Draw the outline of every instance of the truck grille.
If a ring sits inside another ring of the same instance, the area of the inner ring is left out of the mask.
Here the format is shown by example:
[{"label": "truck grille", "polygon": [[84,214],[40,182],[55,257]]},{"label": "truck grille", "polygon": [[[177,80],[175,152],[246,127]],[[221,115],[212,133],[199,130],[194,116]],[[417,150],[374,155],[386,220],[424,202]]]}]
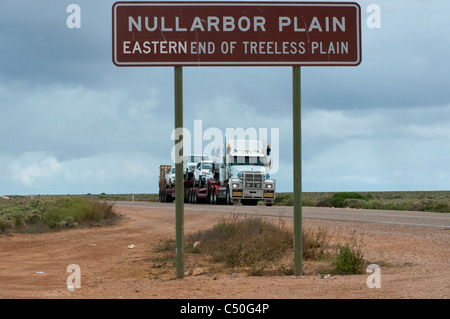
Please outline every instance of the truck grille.
[{"label": "truck grille", "polygon": [[246,173],[243,174],[244,187],[247,188],[259,189],[263,187],[263,183],[264,179],[262,174]]}]

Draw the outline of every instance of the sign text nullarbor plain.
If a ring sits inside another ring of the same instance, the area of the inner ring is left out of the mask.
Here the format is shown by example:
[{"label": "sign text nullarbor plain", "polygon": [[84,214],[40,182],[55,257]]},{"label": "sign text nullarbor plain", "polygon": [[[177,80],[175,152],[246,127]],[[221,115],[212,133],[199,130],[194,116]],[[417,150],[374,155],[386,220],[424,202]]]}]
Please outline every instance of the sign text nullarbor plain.
[{"label": "sign text nullarbor plain", "polygon": [[149,16],[141,17],[128,16],[128,31],[132,32],[136,31],[140,32],[144,31],[153,32],[229,32],[237,31],[244,32],[266,32],[268,27],[281,32],[289,30],[295,32],[345,32],[345,17],[331,17],[327,16],[319,18],[315,16],[309,21],[297,16],[292,18],[285,16],[278,17],[278,23],[269,25],[265,17],[259,16],[248,17],[244,16],[237,18],[230,16],[219,17],[215,16],[199,17],[194,17],[192,21],[187,21],[185,26],[180,21],[180,17],[176,16],[168,22],[165,17]]}]

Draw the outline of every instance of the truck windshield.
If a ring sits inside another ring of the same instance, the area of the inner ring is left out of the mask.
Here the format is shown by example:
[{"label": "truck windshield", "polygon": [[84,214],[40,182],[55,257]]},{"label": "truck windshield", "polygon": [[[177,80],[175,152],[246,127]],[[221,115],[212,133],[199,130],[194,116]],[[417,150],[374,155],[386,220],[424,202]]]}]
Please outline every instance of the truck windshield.
[{"label": "truck windshield", "polygon": [[202,165],[202,169],[211,169],[212,167],[212,163],[203,163]]},{"label": "truck windshield", "polygon": [[205,155],[201,156],[190,156],[190,161],[193,162],[198,162],[209,159],[206,157],[208,156],[204,156]]},{"label": "truck windshield", "polygon": [[234,165],[251,165],[264,166],[264,163],[260,157],[239,156],[233,156],[233,158],[231,163],[232,167]]}]

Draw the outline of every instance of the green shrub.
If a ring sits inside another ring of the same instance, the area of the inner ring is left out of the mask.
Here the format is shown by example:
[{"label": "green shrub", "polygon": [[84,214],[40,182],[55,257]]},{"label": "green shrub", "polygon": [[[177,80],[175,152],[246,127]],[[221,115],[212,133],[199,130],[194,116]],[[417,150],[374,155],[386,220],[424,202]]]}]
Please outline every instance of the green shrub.
[{"label": "green shrub", "polygon": [[364,267],[365,263],[363,259],[363,255],[362,250],[358,247],[351,247],[348,243],[344,245],[338,245],[338,251],[337,256],[335,260],[335,266],[333,274],[345,275],[358,274],[362,274],[364,271]]},{"label": "green shrub", "polygon": [[345,205],[345,201],[348,200],[366,200],[363,196],[358,193],[352,192],[340,192],[334,194],[331,200],[331,206],[336,207],[346,207]]},{"label": "green shrub", "polygon": [[0,231],[3,232],[13,227],[13,223],[4,216],[0,215]]},{"label": "green shrub", "polygon": [[356,208],[360,209],[365,207],[366,201],[367,200],[359,199],[345,199],[343,203],[343,207]]},{"label": "green shrub", "polygon": [[277,195],[274,201],[274,205],[283,206],[292,206],[293,204],[293,200],[291,196],[289,195]]}]

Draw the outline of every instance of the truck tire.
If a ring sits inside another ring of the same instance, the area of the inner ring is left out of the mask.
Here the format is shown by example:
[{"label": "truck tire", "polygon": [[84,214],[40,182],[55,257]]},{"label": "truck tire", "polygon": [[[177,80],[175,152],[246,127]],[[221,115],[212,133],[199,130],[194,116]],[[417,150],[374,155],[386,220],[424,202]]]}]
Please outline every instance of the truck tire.
[{"label": "truck tire", "polygon": [[217,195],[216,190],[214,187],[212,192],[213,200],[213,205],[216,205],[217,203]]},{"label": "truck tire", "polygon": [[169,198],[170,194],[169,196],[165,190],[164,193],[164,202],[169,202],[170,200],[170,196]]},{"label": "truck tire", "polygon": [[226,196],[226,205],[231,205],[234,203],[231,200],[230,191],[229,187],[228,189],[227,187]]}]

